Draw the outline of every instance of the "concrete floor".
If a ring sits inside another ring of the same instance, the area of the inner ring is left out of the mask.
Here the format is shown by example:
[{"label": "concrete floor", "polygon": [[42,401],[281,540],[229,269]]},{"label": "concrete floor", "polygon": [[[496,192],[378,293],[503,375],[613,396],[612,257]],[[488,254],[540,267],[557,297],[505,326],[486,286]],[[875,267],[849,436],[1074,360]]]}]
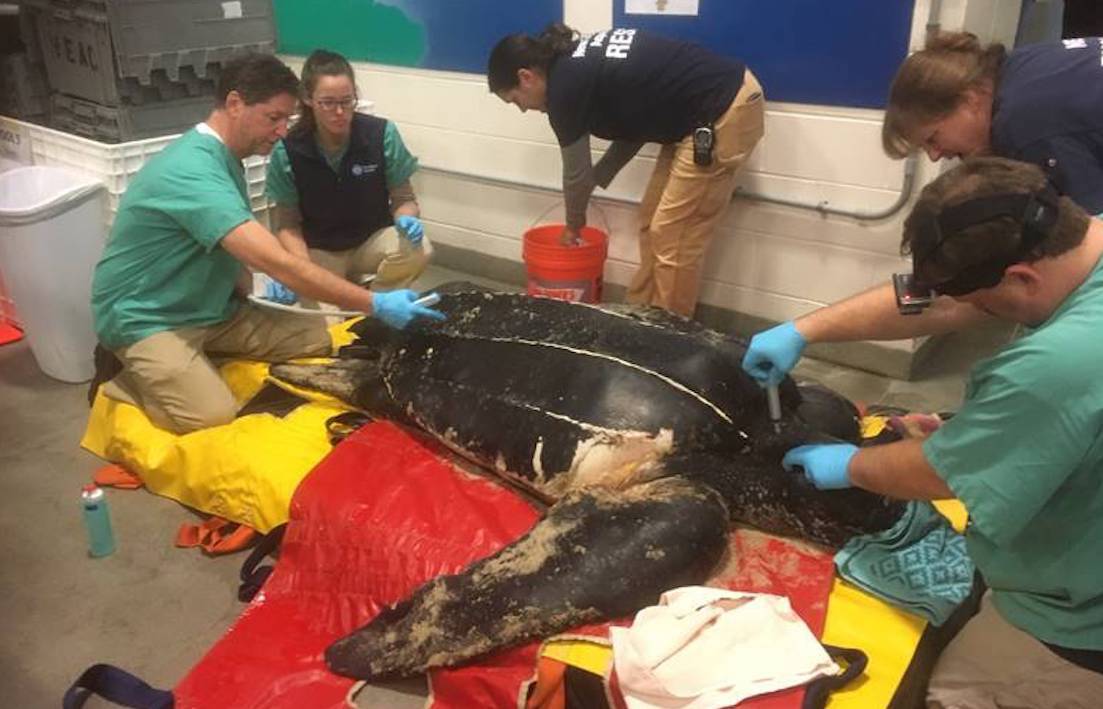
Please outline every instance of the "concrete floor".
[{"label": "concrete floor", "polygon": [[[103,560],[89,558],[78,504],[80,487],[103,462],[77,447],[88,413],[86,386],[58,383],[39,372],[25,341],[0,347],[0,499],[6,500],[0,522],[0,623],[5,635],[0,647],[0,705],[27,708],[58,706],[66,688],[86,666],[103,661],[124,667],[158,687],[171,688],[219,638],[244,607],[235,599],[242,554],[210,559],[193,550],[178,550],[171,545],[178,525],[196,518],[178,503],[140,491],[108,491],[108,497],[119,550]],[[963,375],[970,363],[1005,340],[1008,333],[995,330],[937,342],[918,381],[902,382],[805,359],[798,368],[797,376],[815,379],[856,400],[871,403],[891,403],[928,411],[953,410],[960,402]],[[423,683],[415,682],[374,690],[360,697],[360,706],[413,707],[423,705]],[[419,285],[426,288],[459,275],[437,267]],[[107,706],[92,700],[87,706]]]}]

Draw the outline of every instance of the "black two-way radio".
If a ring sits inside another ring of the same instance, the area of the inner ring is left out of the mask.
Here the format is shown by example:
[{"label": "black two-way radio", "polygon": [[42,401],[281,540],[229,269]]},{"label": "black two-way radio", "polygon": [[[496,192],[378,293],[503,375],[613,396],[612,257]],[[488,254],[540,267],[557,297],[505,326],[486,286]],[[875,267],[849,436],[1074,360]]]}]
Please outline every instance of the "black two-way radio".
[{"label": "black two-way radio", "polygon": [[707,166],[712,164],[715,139],[714,129],[710,126],[701,126],[694,129],[693,136],[694,163],[699,166]]}]

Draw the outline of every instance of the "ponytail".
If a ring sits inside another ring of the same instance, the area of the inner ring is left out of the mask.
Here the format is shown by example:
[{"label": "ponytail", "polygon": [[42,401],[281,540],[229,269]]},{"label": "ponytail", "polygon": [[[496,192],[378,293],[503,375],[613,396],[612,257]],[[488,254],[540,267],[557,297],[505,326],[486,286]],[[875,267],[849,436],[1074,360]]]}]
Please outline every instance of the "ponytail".
[{"label": "ponytail", "polygon": [[579,33],[563,23],[556,22],[548,25],[539,36],[539,40],[551,48],[556,56],[573,52],[579,40]]},{"label": "ponytail", "polygon": [[917,146],[912,144],[915,133],[921,128],[952,113],[960,104],[969,89],[994,89],[1007,53],[1002,44],[994,43],[984,48],[975,35],[966,32],[940,33],[929,40],[926,47],[908,57],[898,71],[892,83],[882,131],[882,141],[885,152],[895,158],[903,158]]},{"label": "ponytail", "polygon": [[524,68],[536,71],[546,77],[551,66],[558,57],[573,51],[579,39],[579,33],[562,23],[551,23],[536,37],[520,33],[508,35],[496,44],[489,57],[487,74],[490,91],[496,93],[514,88],[518,83],[517,71]]}]

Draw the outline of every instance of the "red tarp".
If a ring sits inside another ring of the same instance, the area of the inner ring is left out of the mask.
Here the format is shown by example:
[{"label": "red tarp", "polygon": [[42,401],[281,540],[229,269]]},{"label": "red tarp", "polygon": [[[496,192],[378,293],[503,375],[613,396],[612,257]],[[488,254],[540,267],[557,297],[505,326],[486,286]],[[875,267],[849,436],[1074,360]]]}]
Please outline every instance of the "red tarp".
[{"label": "red tarp", "polygon": [[[353,681],[328,672],[322,654],[330,643],[366,623],[376,613],[434,576],[458,571],[472,561],[488,555],[525,533],[539,517],[535,510],[514,493],[492,481],[460,470],[436,444],[416,437],[389,423],[372,423],[348,437],[309,474],[294,495],[278,564],[263,588],[225,635],[174,689],[178,708],[342,707]],[[733,563],[717,576],[713,585],[788,595],[794,607],[818,636],[822,629],[833,571],[831,555],[760,535],[739,533],[732,535]],[[435,708],[445,709],[491,706],[516,707],[521,684],[533,677],[539,642],[493,654],[476,664],[454,670],[437,670],[429,673]],[[798,707],[804,691],[797,689],[743,703],[754,707]],[[604,635],[604,625],[584,629],[584,633]]]}]

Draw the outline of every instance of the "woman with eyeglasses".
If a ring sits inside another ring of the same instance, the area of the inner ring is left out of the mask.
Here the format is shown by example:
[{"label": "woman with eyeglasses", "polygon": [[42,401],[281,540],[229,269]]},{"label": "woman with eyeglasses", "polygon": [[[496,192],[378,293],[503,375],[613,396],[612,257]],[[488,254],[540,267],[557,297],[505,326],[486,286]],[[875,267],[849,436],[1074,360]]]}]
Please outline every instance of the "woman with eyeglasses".
[{"label": "woman with eyeglasses", "polygon": [[[286,249],[356,283],[371,280],[373,290],[386,291],[408,286],[427,266],[432,250],[419,217],[419,206],[409,179],[418,167],[418,160],[407,150],[395,125],[384,118],[356,112],[357,94],[354,71],[343,55],[318,49],[307,58],[302,71],[302,106],[299,121],[273,150],[267,170],[266,192],[275,204],[276,234]],[[269,287],[268,297],[281,303],[295,302],[296,295],[276,282]],[[315,302],[300,298],[303,306],[318,307]]]},{"label": "woman with eyeglasses", "polygon": [[1092,214],[1103,212],[1103,77],[1103,38],[1092,37],[1029,45],[1007,52],[1001,44],[982,45],[975,35],[960,32],[938,34],[924,48],[908,57],[899,69],[891,87],[882,130],[883,149],[892,157],[903,158],[916,149],[925,152],[932,161],[983,155],[1012,158],[1041,166],[1055,186]]}]

